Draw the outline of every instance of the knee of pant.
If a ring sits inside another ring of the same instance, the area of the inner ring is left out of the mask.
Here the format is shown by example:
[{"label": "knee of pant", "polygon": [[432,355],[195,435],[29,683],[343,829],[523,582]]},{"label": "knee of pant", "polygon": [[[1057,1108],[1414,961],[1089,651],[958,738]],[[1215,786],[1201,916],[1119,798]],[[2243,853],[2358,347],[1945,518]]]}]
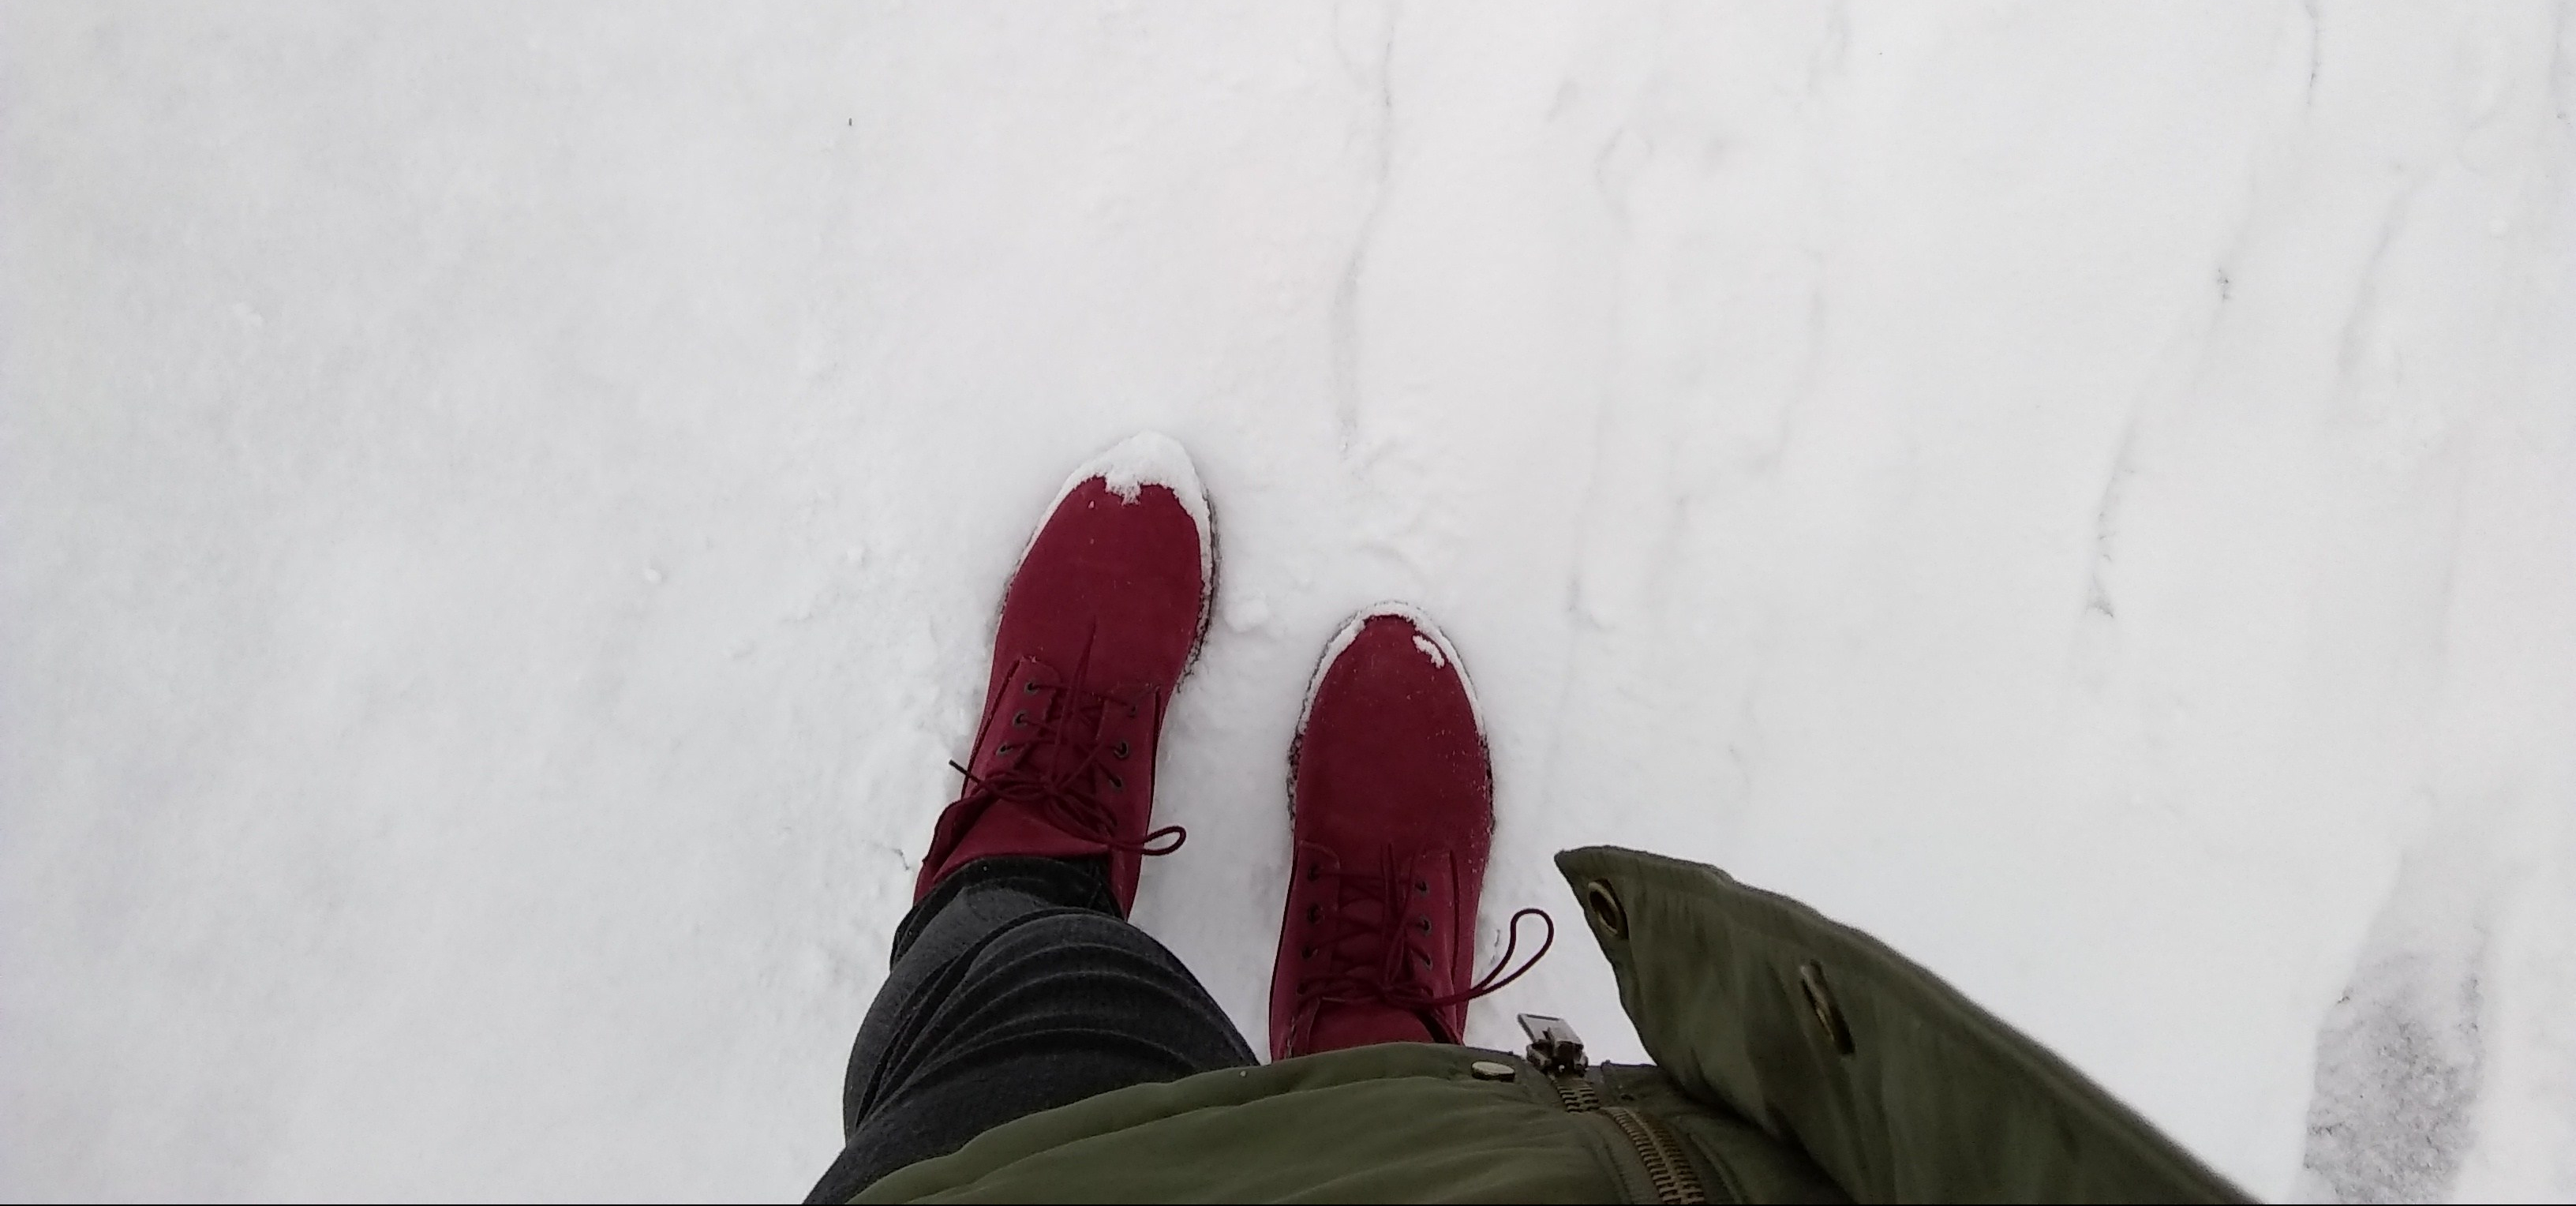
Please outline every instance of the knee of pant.
[{"label": "knee of pant", "polygon": [[1111,916],[1088,910],[1051,909],[1024,917],[990,938],[976,961],[1046,962],[1058,959],[1096,960],[1106,956],[1145,957],[1159,963],[1170,959],[1157,942],[1132,925]]}]

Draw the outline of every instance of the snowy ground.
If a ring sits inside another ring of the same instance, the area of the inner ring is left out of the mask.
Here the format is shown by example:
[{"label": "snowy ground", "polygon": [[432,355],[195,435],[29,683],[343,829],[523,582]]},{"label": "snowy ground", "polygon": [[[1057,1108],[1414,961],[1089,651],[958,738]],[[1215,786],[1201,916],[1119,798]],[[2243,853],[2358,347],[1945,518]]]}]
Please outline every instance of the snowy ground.
[{"label": "snowy ground", "polygon": [[[1494,726],[1503,819],[1487,918],[1533,902],[1575,916],[1546,854],[1611,841],[1716,862],[1878,933],[2068,1056],[2263,1196],[2576,1196],[2576,25],[2565,2],[1846,5],[276,6],[9,6],[0,34],[0,1192],[12,1198],[722,1198],[797,1196],[834,1152],[839,1068],[973,719],[990,611],[1028,528],[1068,467],[1137,428],[1168,430],[1195,453],[1222,531],[1220,621],[1171,721],[1161,795],[1189,848],[1148,866],[1139,912],[1257,1036],[1285,862],[1281,764],[1311,659],[1350,610],[1387,596],[1423,604],[1459,643]],[[1476,1038],[1504,1043],[1514,1008],[1566,1014],[1600,1047],[1634,1054],[1600,959],[1573,928],[1537,974],[1479,1008]]]}]

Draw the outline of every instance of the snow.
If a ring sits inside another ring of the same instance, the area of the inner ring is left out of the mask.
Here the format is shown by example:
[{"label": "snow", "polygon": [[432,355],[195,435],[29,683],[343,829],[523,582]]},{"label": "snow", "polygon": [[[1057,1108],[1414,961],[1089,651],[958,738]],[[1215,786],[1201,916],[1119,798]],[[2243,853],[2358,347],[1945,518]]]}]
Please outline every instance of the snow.
[{"label": "snow", "polygon": [[1413,644],[1425,654],[1435,667],[1447,667],[1448,660],[1439,645],[1425,636],[1418,635],[1413,638]]},{"label": "snow", "polygon": [[[0,1159],[9,1198],[734,1198],[800,1195],[835,1150],[840,1067],[976,713],[991,612],[1031,522],[1068,469],[1140,430],[1186,446],[1222,530],[1217,629],[1175,699],[1162,755],[1160,820],[1189,826],[1188,850],[1148,864],[1137,913],[1257,1036],[1287,860],[1283,764],[1306,676],[1354,607],[1400,597],[1440,621],[1479,688],[1500,794],[1481,961],[1515,907],[1573,908],[1546,855],[1604,841],[1709,861],[1872,931],[2053,1047],[2261,1196],[2576,1197],[2576,261],[2569,22],[2543,4],[1471,6],[1347,5],[12,7],[0,15]],[[1513,1012],[1559,1014],[1610,1055],[1636,1054],[1598,952],[1571,941],[1473,1015],[1472,1039],[1514,1045]]]}]

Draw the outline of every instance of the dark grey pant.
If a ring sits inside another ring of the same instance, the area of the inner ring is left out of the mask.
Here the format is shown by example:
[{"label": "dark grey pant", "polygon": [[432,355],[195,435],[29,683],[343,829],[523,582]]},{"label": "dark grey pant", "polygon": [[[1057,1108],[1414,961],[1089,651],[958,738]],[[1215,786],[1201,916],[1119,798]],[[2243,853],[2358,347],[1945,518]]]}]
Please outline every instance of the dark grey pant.
[{"label": "dark grey pant", "polygon": [[961,867],[912,910],[896,932],[891,970],[858,1032],[846,1077],[843,1107],[845,1149],[809,1194],[808,1203],[840,1202],[908,1163],[952,1152],[994,1125],[1113,1089],[1257,1062],[1233,1024],[1176,957],[1120,915],[1100,861],[994,857]]}]

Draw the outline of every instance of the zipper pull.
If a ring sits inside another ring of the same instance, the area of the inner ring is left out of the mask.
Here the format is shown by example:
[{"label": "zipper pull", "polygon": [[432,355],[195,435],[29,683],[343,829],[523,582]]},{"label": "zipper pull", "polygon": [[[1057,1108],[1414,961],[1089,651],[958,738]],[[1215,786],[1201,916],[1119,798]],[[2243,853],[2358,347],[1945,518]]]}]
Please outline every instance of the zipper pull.
[{"label": "zipper pull", "polygon": [[1519,1024],[1531,1041],[1526,1053],[1529,1062],[1542,1072],[1553,1076],[1582,1075],[1588,1065],[1582,1040],[1568,1022],[1556,1017],[1524,1013],[1516,1016]]}]

